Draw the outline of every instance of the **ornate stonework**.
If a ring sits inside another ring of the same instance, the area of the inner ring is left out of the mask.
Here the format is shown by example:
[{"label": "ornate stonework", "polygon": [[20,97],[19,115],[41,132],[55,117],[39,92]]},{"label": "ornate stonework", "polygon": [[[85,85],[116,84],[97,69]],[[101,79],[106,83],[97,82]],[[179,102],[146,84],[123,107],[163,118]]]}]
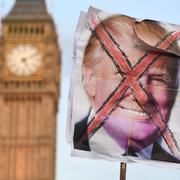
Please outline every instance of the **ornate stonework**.
[{"label": "ornate stonework", "polygon": [[[55,180],[55,161],[56,127],[56,117],[58,106],[60,79],[60,51],[58,45],[57,35],[55,30],[55,26],[51,17],[47,12],[44,0],[16,0],[16,2],[9,14],[2,20],[2,34],[0,38],[0,180]],[[23,44],[29,44],[40,49],[39,50],[42,58],[41,70],[43,71],[39,74],[35,73],[31,75],[26,76],[10,73],[7,64],[9,53],[13,48]]]}]

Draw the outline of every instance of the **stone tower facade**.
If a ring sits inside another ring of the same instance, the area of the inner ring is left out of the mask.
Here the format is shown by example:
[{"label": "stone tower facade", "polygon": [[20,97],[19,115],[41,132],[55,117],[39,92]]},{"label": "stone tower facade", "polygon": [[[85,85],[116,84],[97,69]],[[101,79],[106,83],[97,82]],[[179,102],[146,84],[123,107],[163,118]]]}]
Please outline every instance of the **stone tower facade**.
[{"label": "stone tower facade", "polygon": [[2,21],[2,33],[0,39],[0,180],[55,180],[55,171],[56,117],[58,109],[59,90],[60,82],[60,51],[58,45],[58,41],[54,23],[52,17],[48,14],[44,0],[17,0],[10,12]]}]

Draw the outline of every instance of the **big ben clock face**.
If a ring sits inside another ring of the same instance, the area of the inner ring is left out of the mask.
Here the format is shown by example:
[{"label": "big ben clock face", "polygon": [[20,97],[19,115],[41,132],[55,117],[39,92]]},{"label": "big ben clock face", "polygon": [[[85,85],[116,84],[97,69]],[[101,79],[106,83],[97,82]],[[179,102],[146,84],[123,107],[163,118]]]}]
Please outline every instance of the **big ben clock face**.
[{"label": "big ben clock face", "polygon": [[38,70],[41,65],[42,61],[42,57],[40,52],[37,48],[32,45],[28,44],[22,44],[20,45],[19,45],[10,50],[10,51],[7,56],[7,65],[10,71],[14,74],[18,76],[28,76],[34,74]]}]

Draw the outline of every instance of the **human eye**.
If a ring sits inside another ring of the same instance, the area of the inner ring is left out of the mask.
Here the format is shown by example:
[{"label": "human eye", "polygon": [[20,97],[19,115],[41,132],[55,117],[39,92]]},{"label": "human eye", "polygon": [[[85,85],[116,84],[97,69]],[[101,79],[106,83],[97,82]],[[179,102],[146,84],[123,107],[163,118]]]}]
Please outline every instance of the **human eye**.
[{"label": "human eye", "polygon": [[113,72],[113,75],[116,76],[123,77],[125,75],[120,71],[117,70]]},{"label": "human eye", "polygon": [[114,71],[114,75],[120,75],[122,74],[118,71]]},{"label": "human eye", "polygon": [[158,86],[170,86],[172,80],[171,79],[169,75],[167,74],[152,74],[150,77],[150,79],[151,85]]},{"label": "human eye", "polygon": [[112,78],[117,81],[121,81],[123,78],[122,74],[120,74],[122,73],[117,70],[116,69],[113,73],[113,74]]}]

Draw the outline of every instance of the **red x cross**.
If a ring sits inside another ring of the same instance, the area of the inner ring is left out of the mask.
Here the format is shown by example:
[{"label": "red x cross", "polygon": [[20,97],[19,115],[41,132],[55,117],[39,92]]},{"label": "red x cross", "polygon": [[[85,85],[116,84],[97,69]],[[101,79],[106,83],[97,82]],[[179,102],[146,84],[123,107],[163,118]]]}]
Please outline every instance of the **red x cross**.
[{"label": "red x cross", "polygon": [[[140,84],[139,79],[143,74],[154,62],[158,58],[160,54],[157,52],[152,52],[146,53],[136,65],[132,67],[117,44],[114,42],[113,38],[102,24],[100,24],[101,28],[98,28],[95,32],[95,36],[98,40],[104,49],[114,62],[121,73],[123,79],[118,86],[105,101],[96,113],[96,114],[88,125],[87,131],[82,138],[79,143],[80,144],[87,138],[92,136],[105,122],[122,99],[127,90],[131,88],[132,92],[141,108],[145,111],[152,116],[152,120],[162,133],[164,138],[166,142],[173,154],[177,157],[179,153],[178,147],[172,134],[167,125],[164,121],[161,114],[158,110],[158,107],[154,107],[158,113],[153,113],[151,108],[146,107],[148,103],[144,103],[150,100],[151,95],[144,90]],[[157,49],[158,48],[165,50],[176,40],[180,37],[180,32],[174,32],[157,45]],[[93,19],[91,27],[94,29],[98,22],[97,19]],[[153,105],[156,106],[156,104]]]}]

